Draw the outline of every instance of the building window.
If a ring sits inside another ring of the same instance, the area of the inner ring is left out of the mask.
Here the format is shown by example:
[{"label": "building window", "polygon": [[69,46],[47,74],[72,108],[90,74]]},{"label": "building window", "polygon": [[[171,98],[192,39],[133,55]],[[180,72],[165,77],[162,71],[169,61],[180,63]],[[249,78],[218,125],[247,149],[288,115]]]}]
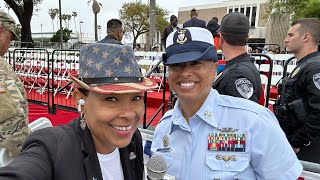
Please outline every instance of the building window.
[{"label": "building window", "polygon": [[231,7],[229,10],[229,13],[233,12],[233,9]]},{"label": "building window", "polygon": [[240,11],[240,13],[244,14],[244,8],[241,8]]},{"label": "building window", "polygon": [[235,8],[235,12],[238,12],[238,9],[240,8]]},{"label": "building window", "polygon": [[251,22],[251,26],[253,26],[254,28],[255,24],[256,14],[257,7],[253,7],[252,10],[252,15]]},{"label": "building window", "polygon": [[246,14],[245,14],[249,19],[250,15],[250,11],[251,7],[246,7]]}]

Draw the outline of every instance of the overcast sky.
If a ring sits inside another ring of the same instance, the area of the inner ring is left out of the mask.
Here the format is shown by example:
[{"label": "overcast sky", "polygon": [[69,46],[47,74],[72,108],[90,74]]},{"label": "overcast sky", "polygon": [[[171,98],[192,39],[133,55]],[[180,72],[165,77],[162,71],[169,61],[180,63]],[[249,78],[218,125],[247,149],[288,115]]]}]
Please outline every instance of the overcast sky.
[{"label": "overcast sky", "polygon": [[[87,4],[88,0],[61,0],[62,6],[62,14],[72,14],[73,11],[77,12],[76,23],[77,31],[79,31],[79,20],[84,22],[81,26],[81,31],[86,34],[90,36],[94,36],[94,16],[92,12],[91,5]],[[52,32],[52,21],[48,13],[48,9],[55,8],[59,8],[59,0],[44,0],[39,6],[40,10],[32,17],[31,28],[33,33],[37,32],[41,32],[41,23],[42,25],[42,32]],[[98,0],[103,6],[100,13],[98,15],[98,24],[102,26],[101,33],[103,38],[106,33],[106,24],[108,20],[114,18],[118,18],[119,10],[124,2],[133,2],[137,0]],[[156,2],[159,6],[168,10],[170,15],[173,14],[178,15],[178,7],[192,6],[196,5],[211,4],[220,1],[218,0],[203,0],[199,1],[195,0],[156,0]],[[70,28],[75,32],[75,24],[72,17],[72,19],[70,22]],[[10,9],[9,14],[15,18],[18,23],[19,23],[13,11]],[[1,9],[8,12],[5,8],[4,3],[2,1],[0,4]],[[148,0],[142,0],[142,2],[148,3]],[[56,25],[56,19],[55,22],[55,31],[57,30]],[[64,27],[64,21],[63,24]]]}]

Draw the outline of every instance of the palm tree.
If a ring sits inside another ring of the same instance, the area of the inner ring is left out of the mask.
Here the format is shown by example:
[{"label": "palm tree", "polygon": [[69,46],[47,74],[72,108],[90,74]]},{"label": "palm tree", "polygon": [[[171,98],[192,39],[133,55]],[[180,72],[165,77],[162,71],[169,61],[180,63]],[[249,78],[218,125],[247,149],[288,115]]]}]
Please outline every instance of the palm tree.
[{"label": "palm tree", "polygon": [[67,15],[65,14],[60,15],[62,16],[61,19],[64,20],[65,24],[65,28],[67,28],[67,21],[66,23],[67,19]]},{"label": "palm tree", "polygon": [[68,14],[66,16],[68,22],[67,25],[68,30],[69,28],[69,23],[72,17],[72,15]]},{"label": "palm tree", "polygon": [[94,25],[95,37],[95,41],[98,41],[98,37],[97,22],[97,15],[100,11],[100,9],[102,6],[103,5],[96,0],[89,0],[88,2],[88,6],[92,1],[92,10],[94,14]]},{"label": "palm tree", "polygon": [[75,19],[77,15],[77,12],[72,12],[72,15],[74,19],[75,30],[77,33],[76,23]]},{"label": "palm tree", "polygon": [[49,9],[49,11],[48,12],[52,20],[53,30],[53,32],[55,32],[54,29],[54,20],[56,16],[57,15],[55,10],[53,9]]},{"label": "palm tree", "polygon": [[[59,27],[59,21],[60,15],[59,17],[60,12],[59,9],[55,8],[57,9],[54,9],[55,14],[56,12],[57,22],[57,27]],[[60,26],[60,28],[61,28],[61,27]]]}]

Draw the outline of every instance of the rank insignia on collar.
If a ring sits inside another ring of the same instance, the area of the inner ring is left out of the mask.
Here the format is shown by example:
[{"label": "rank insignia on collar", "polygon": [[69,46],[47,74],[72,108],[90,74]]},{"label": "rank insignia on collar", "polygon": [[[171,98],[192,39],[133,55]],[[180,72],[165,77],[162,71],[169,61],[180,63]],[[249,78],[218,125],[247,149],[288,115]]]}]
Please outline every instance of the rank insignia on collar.
[{"label": "rank insignia on collar", "polygon": [[208,150],[211,151],[218,151],[237,152],[245,152],[246,144],[246,139],[245,134],[237,134],[217,133],[209,133],[208,140]]},{"label": "rank insignia on collar", "polygon": [[297,67],[293,73],[292,72],[291,78],[292,78],[300,71],[300,67],[298,67],[298,69]]},{"label": "rank insignia on collar", "polygon": [[187,30],[185,29],[179,29],[178,31],[177,29],[178,36],[176,42],[179,44],[184,44],[187,40],[188,42],[188,39],[185,35],[185,34]]},{"label": "rank insignia on collar", "polygon": [[169,145],[169,139],[168,135],[165,135],[163,138],[163,147],[168,147]]}]

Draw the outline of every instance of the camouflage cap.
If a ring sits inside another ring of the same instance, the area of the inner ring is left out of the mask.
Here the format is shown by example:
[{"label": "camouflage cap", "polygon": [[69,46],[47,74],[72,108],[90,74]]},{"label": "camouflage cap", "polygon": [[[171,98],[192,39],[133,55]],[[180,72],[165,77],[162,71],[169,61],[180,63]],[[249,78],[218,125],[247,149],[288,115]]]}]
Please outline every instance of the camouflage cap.
[{"label": "camouflage cap", "polygon": [[16,34],[15,30],[16,26],[15,20],[8,14],[3,11],[0,10],[0,25],[1,25],[8,30],[13,33],[14,37],[12,38],[15,40],[20,41],[20,37]]}]

